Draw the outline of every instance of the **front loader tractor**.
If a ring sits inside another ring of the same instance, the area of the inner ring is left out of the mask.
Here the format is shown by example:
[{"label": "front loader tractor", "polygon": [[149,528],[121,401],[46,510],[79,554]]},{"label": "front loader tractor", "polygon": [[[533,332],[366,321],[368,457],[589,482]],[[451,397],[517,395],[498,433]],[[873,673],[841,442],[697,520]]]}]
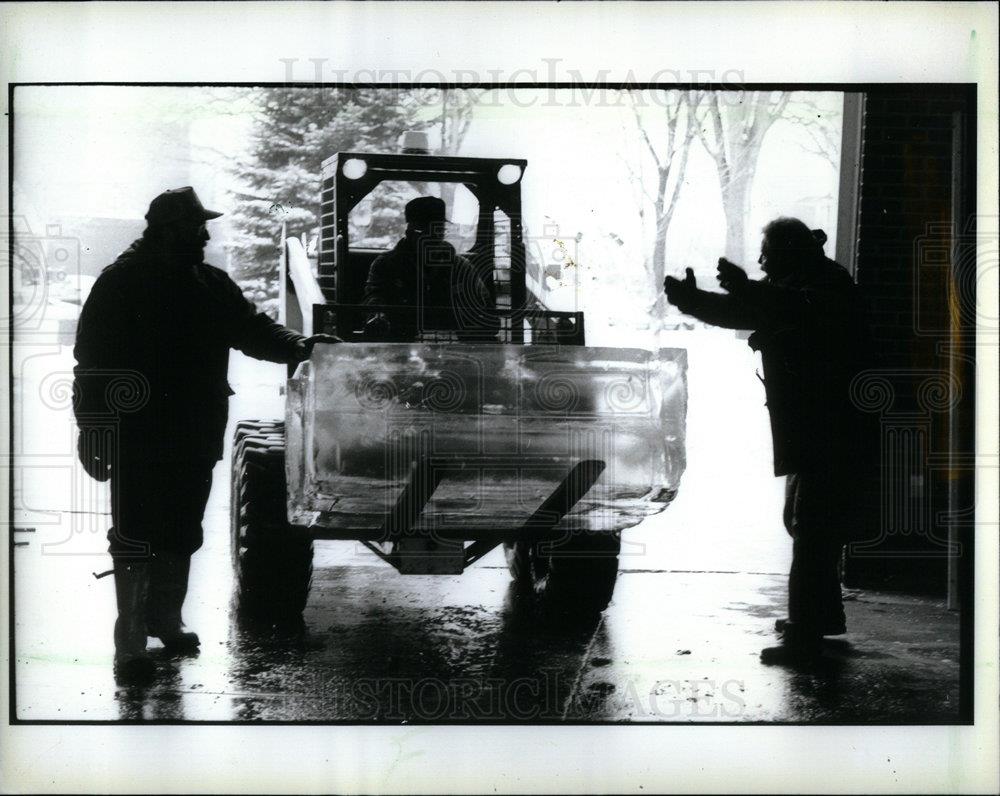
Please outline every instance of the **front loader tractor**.
[{"label": "front loader tractor", "polygon": [[[344,343],[319,346],[288,376],[284,419],[240,421],[236,426],[233,452],[231,548],[241,610],[256,619],[274,623],[299,617],[308,599],[315,540],[354,540],[403,575],[456,575],[500,545],[516,586],[545,600],[565,599],[570,611],[602,610],[612,597],[623,530],[664,509],[676,493],[685,464],[686,354],[682,349],[649,350],[586,347],[583,313],[549,311],[543,304],[545,274],[526,254],[520,199],[526,160],[343,152],[322,162],[321,227],[315,264],[299,239],[283,240],[280,282],[283,323],[304,333],[335,333]],[[446,239],[472,263],[490,289],[490,335],[463,334],[461,307],[449,307],[452,323],[440,325],[438,307],[409,306],[417,338],[408,342],[372,342],[365,326],[372,313],[393,308],[364,304],[364,287],[372,262],[404,235],[403,203],[422,194],[442,197],[450,214]]]}]

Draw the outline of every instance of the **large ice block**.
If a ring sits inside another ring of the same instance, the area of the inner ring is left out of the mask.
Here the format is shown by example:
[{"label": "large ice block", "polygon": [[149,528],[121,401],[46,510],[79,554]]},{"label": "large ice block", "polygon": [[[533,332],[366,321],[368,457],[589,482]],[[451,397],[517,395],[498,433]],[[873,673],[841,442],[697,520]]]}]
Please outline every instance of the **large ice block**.
[{"label": "large ice block", "polygon": [[464,531],[517,530],[579,461],[597,459],[606,465],[601,477],[558,527],[569,529],[622,530],[663,509],[676,493],[685,465],[686,351],[681,349],[648,350],[559,346],[465,345],[445,344],[358,344],[320,345],[289,381],[286,420],[289,519],[295,523],[363,534],[380,528],[420,460],[431,462],[443,478],[414,527],[458,534]]}]

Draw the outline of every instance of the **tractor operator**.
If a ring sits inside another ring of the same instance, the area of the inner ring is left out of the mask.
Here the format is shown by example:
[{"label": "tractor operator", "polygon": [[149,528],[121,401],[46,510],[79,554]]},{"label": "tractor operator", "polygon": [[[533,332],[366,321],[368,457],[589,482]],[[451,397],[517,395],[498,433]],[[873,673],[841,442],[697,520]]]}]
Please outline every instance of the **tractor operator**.
[{"label": "tractor operator", "polygon": [[666,298],[683,312],[718,327],[754,330],[747,343],[762,356],[766,399],[771,421],[775,475],[786,475],[785,527],[793,540],[793,556],[788,587],[788,618],[775,623],[782,643],[761,652],[764,663],[801,663],[815,660],[821,650],[822,637],[847,632],[838,571],[843,544],[858,537],[866,517],[862,510],[866,464],[872,464],[870,423],[850,399],[851,381],[867,364],[871,347],[865,309],[857,287],[847,271],[823,254],[826,235],[793,218],[778,218],[765,226],[759,261],[766,275],[762,281],[751,280],[742,268],[720,257],[717,278],[727,295],[698,290],[692,268],[683,280],[665,277]]},{"label": "tractor operator", "polygon": [[494,310],[492,275],[481,274],[467,258],[457,254],[453,246],[445,240],[446,209],[444,200],[426,195],[412,200],[405,205],[406,234],[391,251],[378,257],[371,265],[365,289],[364,304],[383,306],[369,317],[364,332],[370,339],[398,342],[412,342],[420,332],[428,330],[454,330],[460,341],[495,341],[500,324]]},{"label": "tractor operator", "polygon": [[145,683],[153,678],[156,667],[146,651],[147,634],[159,638],[169,651],[194,652],[200,643],[197,635],[184,629],[181,612],[187,591],[191,555],[202,546],[202,521],[215,464],[221,459],[231,390],[227,378],[229,348],[237,348],[253,358],[291,364],[308,358],[315,343],[338,340],[321,334],[306,338],[257,311],[226,272],[203,262],[204,246],[210,237],[205,223],[222,215],[204,208],[191,187],[165,191],[150,202],[144,234],[99,275],[81,312],[75,347],[74,411],[80,431],[78,455],[87,472],[99,481],[111,480],[113,526],[109,533],[118,612],[114,631],[116,676],[120,682]]}]

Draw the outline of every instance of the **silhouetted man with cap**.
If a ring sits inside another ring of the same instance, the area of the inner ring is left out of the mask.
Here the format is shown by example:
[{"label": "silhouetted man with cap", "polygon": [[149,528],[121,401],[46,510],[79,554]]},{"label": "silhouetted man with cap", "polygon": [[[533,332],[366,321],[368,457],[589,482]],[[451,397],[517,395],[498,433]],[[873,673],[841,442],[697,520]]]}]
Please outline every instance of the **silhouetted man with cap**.
[{"label": "silhouetted man with cap", "polygon": [[871,344],[864,304],[849,272],[823,254],[826,235],[793,218],[778,218],[765,226],[759,262],[766,275],[762,281],[751,280],[742,268],[720,257],[717,277],[726,295],[699,290],[690,267],[684,280],[667,277],[664,284],[667,299],[683,312],[719,327],[754,330],[747,343],[762,356],[766,399],[771,421],[775,475],[786,475],[785,525],[793,540],[793,558],[789,579],[788,618],[777,622],[782,644],[763,650],[762,659],[770,664],[810,662],[820,653],[822,637],[847,632],[838,570],[843,544],[863,531],[866,466],[873,463],[871,423],[851,401],[850,386],[855,376],[869,364]]},{"label": "silhouetted man with cap", "polygon": [[364,303],[368,305],[391,305],[394,309],[375,312],[366,325],[366,334],[373,339],[401,342],[413,341],[420,332],[427,330],[455,330],[460,341],[494,339],[500,325],[494,311],[492,274],[480,274],[468,259],[458,254],[452,245],[445,240],[446,208],[443,200],[431,196],[412,199],[405,207],[406,234],[390,252],[378,257],[371,265],[365,290]]},{"label": "silhouetted man with cap", "polygon": [[160,638],[169,651],[194,651],[200,643],[196,634],[184,629],[181,612],[186,593],[191,555],[202,545],[202,523],[214,466],[222,456],[230,390],[227,378],[229,348],[236,348],[254,358],[289,364],[307,359],[315,342],[337,340],[326,336],[303,337],[258,312],[224,271],[203,262],[204,245],[209,239],[206,222],[222,214],[204,208],[191,187],[166,191],[150,202],[145,233],[99,275],[81,312],[75,347],[74,409],[80,431],[78,454],[90,475],[111,482],[113,527],[108,535],[113,558],[118,614],[115,626],[115,672],[122,682],[148,682],[156,668],[146,652],[147,634]]}]

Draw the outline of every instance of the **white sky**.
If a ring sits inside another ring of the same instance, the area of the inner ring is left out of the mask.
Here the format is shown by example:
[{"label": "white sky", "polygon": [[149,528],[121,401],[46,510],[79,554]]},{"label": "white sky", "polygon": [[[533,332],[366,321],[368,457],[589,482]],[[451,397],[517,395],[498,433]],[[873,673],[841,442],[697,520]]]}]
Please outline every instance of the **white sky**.
[{"label": "white sky", "polygon": [[[206,105],[202,89],[165,87],[28,87],[15,89],[14,182],[27,201],[27,207],[14,206],[15,213],[36,213],[40,223],[64,215],[124,218],[142,218],[151,198],[167,187],[193,183],[205,204],[223,199],[232,179],[219,168],[210,148],[234,153],[243,150],[251,118],[252,104],[235,100],[224,109]],[[182,160],[189,144],[191,155],[204,163],[189,163]]]}]

